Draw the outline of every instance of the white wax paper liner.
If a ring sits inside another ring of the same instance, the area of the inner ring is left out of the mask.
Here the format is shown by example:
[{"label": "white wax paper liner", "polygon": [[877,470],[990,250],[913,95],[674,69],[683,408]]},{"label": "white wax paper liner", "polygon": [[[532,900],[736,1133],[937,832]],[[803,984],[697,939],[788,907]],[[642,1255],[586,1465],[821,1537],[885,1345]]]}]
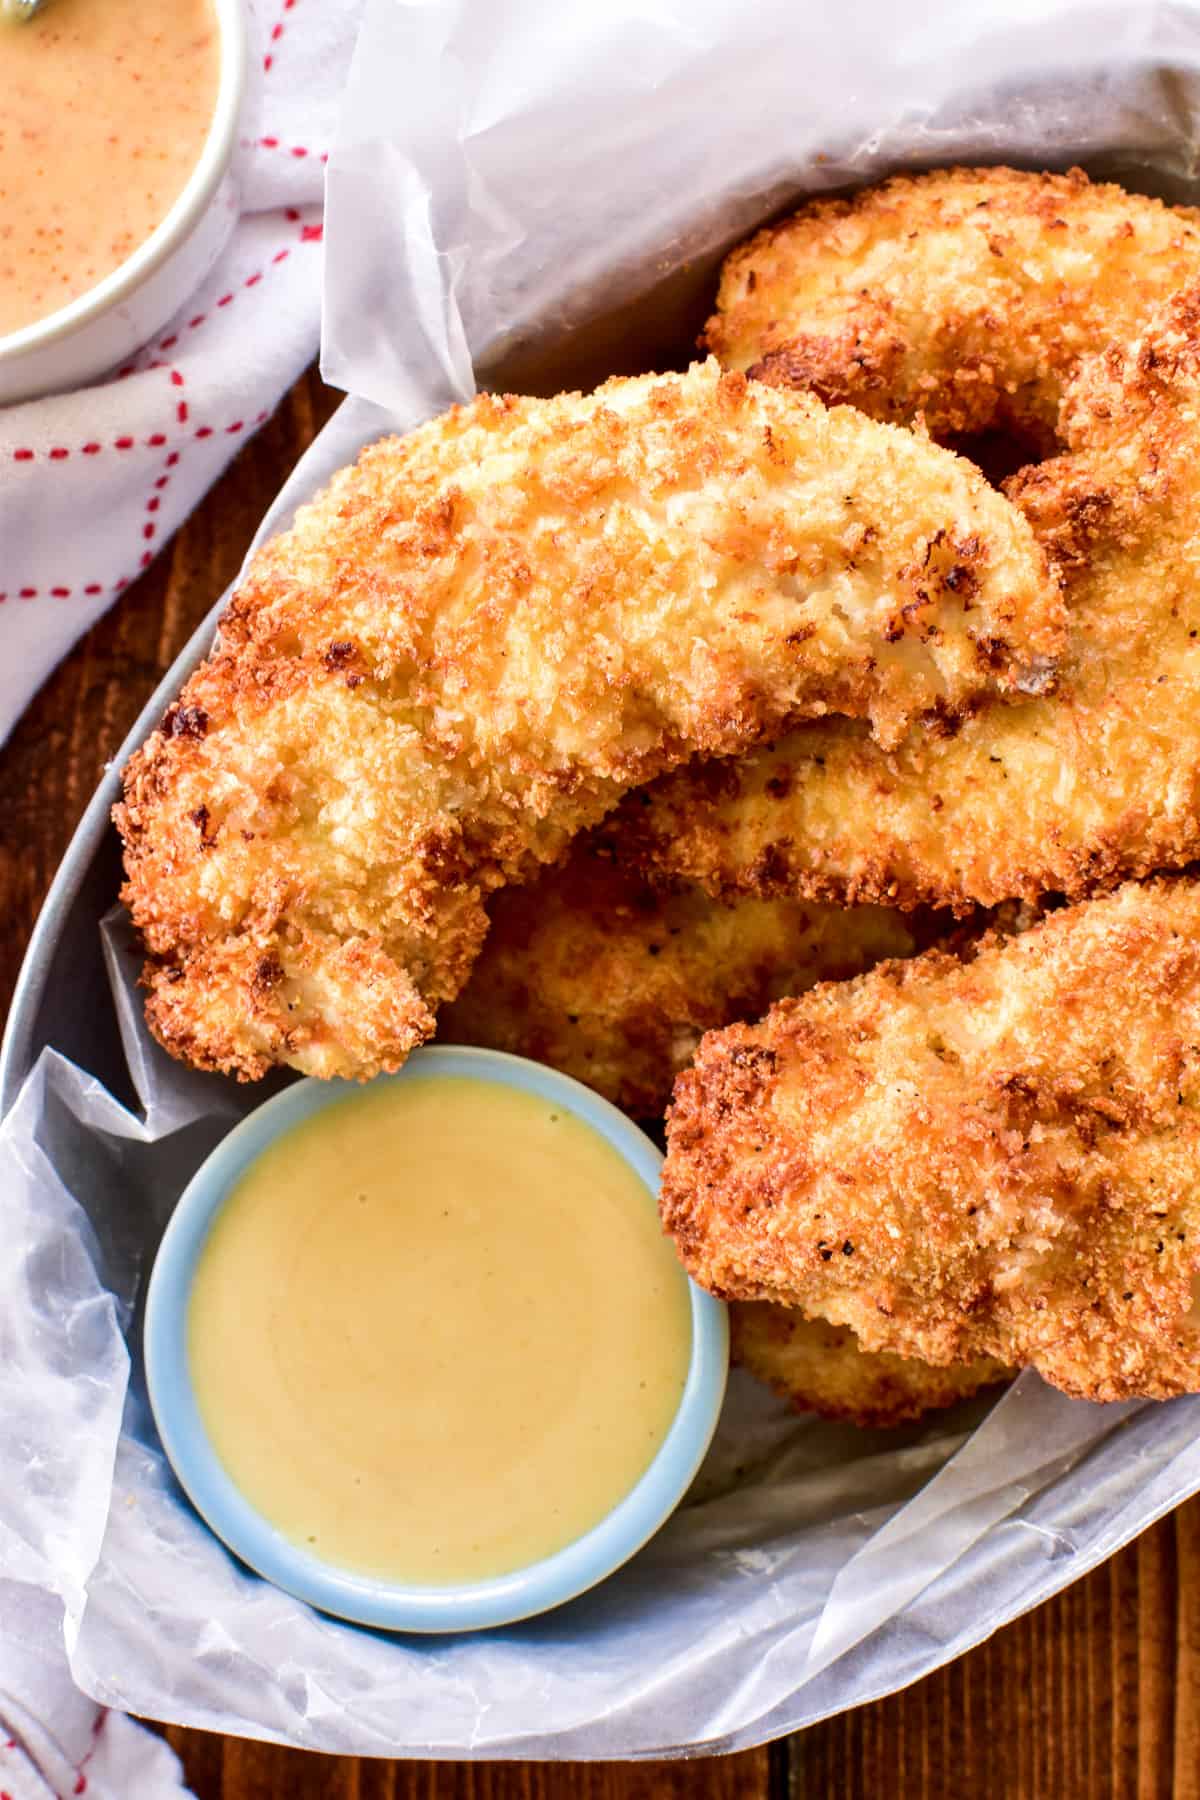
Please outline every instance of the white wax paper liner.
[{"label": "white wax paper liner", "polygon": [[[66,1646],[77,1682],[105,1702],[153,1717],[357,1754],[616,1758],[748,1745],[911,1682],[1082,1573],[1200,1485],[1200,1401],[1102,1408],[1068,1400],[1027,1374],[995,1404],[984,1397],[918,1427],[874,1435],[795,1416],[735,1375],[717,1441],[692,1497],[662,1534],[618,1577],[558,1613],[502,1632],[439,1640],[388,1637],[325,1620],[249,1574],[200,1525],[167,1471],[145,1411],[137,1338],[138,1298],[158,1234],[191,1168],[260,1093],[179,1069],[145,1037],[128,924],[116,913],[102,932],[127,1068],[80,1069],[48,1048],[0,1133],[0,1569],[64,1606]],[[372,1],[330,167],[324,370],[353,393],[301,464],[263,526],[276,529],[327,474],[383,429],[402,429],[472,391],[472,365],[488,382],[572,383],[686,354],[720,250],[792,196],[912,166],[975,160],[1063,166],[1074,159],[1175,199],[1195,199],[1200,19],[1193,8],[1001,0],[906,10],[861,0],[830,9],[777,0],[611,0],[607,5]]]}]

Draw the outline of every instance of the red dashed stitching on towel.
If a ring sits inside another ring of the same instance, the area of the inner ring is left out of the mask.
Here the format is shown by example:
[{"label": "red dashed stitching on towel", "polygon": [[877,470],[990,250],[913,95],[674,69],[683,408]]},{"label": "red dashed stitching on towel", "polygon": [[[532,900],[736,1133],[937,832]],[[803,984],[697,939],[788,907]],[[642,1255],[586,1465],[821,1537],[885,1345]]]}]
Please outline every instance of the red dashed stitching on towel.
[{"label": "red dashed stitching on towel", "polygon": [[[15,598],[31,600],[44,596],[68,600],[77,592],[88,597],[97,597],[105,591],[102,583],[90,582],[76,590],[66,585],[56,585],[42,589],[29,585],[15,590]],[[150,545],[157,536],[157,520],[154,516],[160,511],[162,491],[170,484],[170,474],[165,472],[155,477],[152,490],[145,503],[144,510],[149,516],[142,524],[142,539]],[[237,419],[223,429],[225,434],[238,435],[247,429],[247,420]],[[174,449],[164,458],[164,471],[172,471],[180,462],[180,452]],[[148,548],[140,554],[139,571],[144,570],[153,560],[155,549]],[[251,429],[256,428],[265,422],[270,410],[263,408],[249,423]],[[200,427],[192,434],[197,438],[206,438],[215,435],[213,427]],[[128,576],[111,584],[114,595],[122,591],[130,582]],[[159,447],[167,441],[161,433],[145,440],[146,444]],[[10,598],[9,591],[0,591],[0,605]]]},{"label": "red dashed stitching on towel", "polygon": [[284,144],[276,135],[264,135],[257,140],[258,146],[272,150],[279,150],[300,161],[311,156],[324,165],[329,161],[329,152],[316,150],[309,146]]},{"label": "red dashed stitching on towel", "polygon": [[[215,310],[230,305],[237,294],[235,289],[221,297],[211,309],[192,316],[186,323],[185,330],[192,331],[202,326]],[[298,242],[322,242],[323,228],[319,225],[302,225]],[[140,365],[136,362],[124,366],[117,371],[117,379],[126,379],[133,374],[164,365],[157,362]],[[259,269],[241,281],[241,289],[249,289],[259,284],[265,271]],[[160,351],[166,351],[176,346],[179,341],[178,331],[160,341],[156,348]],[[283,216],[288,222],[299,223],[302,215],[295,207],[283,208]],[[291,253],[285,248],[272,258],[272,264],[279,264]],[[322,155],[321,160],[326,161],[328,156]]]},{"label": "red dashed stitching on towel", "polygon": [[[13,449],[11,453],[12,460],[16,462],[28,462],[41,458],[48,461],[60,462],[70,459],[74,455],[94,456],[102,453],[106,446],[96,441],[90,441],[74,451],[62,446],[56,446],[44,452],[39,452],[30,447],[23,446]],[[163,448],[169,440],[164,432],[155,432],[140,440],[127,435],[114,439],[108,447],[124,453],[139,447]]]},{"label": "red dashed stitching on towel", "polygon": [[[284,23],[281,18],[273,27],[270,34],[270,41],[272,45],[277,44],[284,34]],[[274,60],[272,51],[268,50],[264,56],[263,61],[264,71],[270,71]],[[287,13],[294,7],[296,0],[283,0],[283,13]]]},{"label": "red dashed stitching on towel", "polygon": [[[176,407],[176,420],[182,424],[187,422],[189,415],[189,407],[186,400],[180,399]],[[175,387],[184,387],[184,377],[178,369],[171,369],[170,380]]]},{"label": "red dashed stitching on towel", "polygon": [[[171,477],[166,471],[174,467],[178,461],[178,452],[172,452],[165,460],[164,472],[157,476],[153,484],[153,490],[146,500],[144,510],[150,516],[143,521],[142,538],[149,546],[157,535],[157,521],[154,516],[160,510],[162,493],[169,483]],[[153,559],[154,550],[148,548],[140,556],[139,569],[144,570]],[[172,379],[178,378],[182,384],[182,376],[178,376],[178,371],[173,371]]]},{"label": "red dashed stitching on towel", "polygon": [[[63,585],[56,585],[43,590],[33,587],[23,587],[15,591],[15,598],[27,600],[35,599],[44,593],[50,597],[66,599],[71,598],[75,590]],[[78,591],[89,598],[104,593],[103,584],[92,582],[81,587]],[[117,592],[127,584],[126,579],[112,584],[113,591]],[[11,595],[6,591],[0,591],[0,603],[7,601]]]},{"label": "red dashed stitching on towel", "polygon": [[[226,308],[237,296],[237,290],[232,290],[219,298],[209,310],[196,314],[186,322],[187,331],[195,330],[205,322],[217,308]],[[322,225],[302,225],[299,237],[300,242],[321,242],[323,233]],[[266,271],[261,268],[243,279],[240,285],[243,290],[251,289],[261,282]],[[161,341],[155,348],[164,352],[178,343],[178,333]],[[290,222],[298,224],[301,220],[301,214],[296,208],[284,209],[284,217]],[[280,263],[288,258],[290,251],[285,248],[273,256],[272,265]],[[136,372],[136,365],[120,371],[121,376]]]},{"label": "red dashed stitching on towel", "polygon": [[92,1724],[92,1743],[77,1767],[77,1777],[72,1791],[75,1796],[86,1794],[88,1787],[88,1780],[85,1771],[95,1753],[101,1733],[107,1721],[110,1710],[102,1706]]}]

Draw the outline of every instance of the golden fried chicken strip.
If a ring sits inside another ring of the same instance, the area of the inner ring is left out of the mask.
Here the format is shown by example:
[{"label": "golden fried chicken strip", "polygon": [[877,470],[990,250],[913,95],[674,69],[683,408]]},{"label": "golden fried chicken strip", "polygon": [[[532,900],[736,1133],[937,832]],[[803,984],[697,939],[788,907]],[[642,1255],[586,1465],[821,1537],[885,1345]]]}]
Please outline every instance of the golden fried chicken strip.
[{"label": "golden fried chicken strip", "polygon": [[882,958],[911,955],[917,947],[913,922],[895,911],[872,907],[845,910],[804,903],[746,900],[725,907],[694,887],[662,894],[620,866],[621,845],[607,839],[600,833],[577,840],[566,863],[529,886],[505,888],[490,904],[491,932],[463,992],[438,1015],[438,1038],[526,1055],[569,1073],[637,1117],[658,1116],[667,1105],[675,1075],[689,1062],[705,1030],[756,1014],[782,995],[803,992],[818,981],[855,975]]},{"label": "golden fried chicken strip", "polygon": [[734,251],[723,266],[717,306],[704,340],[728,368],[749,369],[758,378],[814,391],[829,403],[848,402],[878,418],[909,423],[919,411],[937,439],[1000,427],[1031,439],[1041,454],[1053,448],[1061,395],[1081,358],[1140,331],[1153,305],[1200,278],[1200,214],[1090,181],[1082,171],[1037,174],[1002,168],[954,169],[894,178],[844,199],[815,200]]},{"label": "golden fried chicken strip", "polygon": [[1061,430],[1071,452],[1023,472],[1007,489],[1065,573],[1072,632],[1054,696],[979,711],[939,736],[927,733],[886,752],[845,720],[807,726],[735,763],[691,765],[627,802],[624,830],[644,864],[722,894],[803,895],[831,900],[966,906],[1052,890],[1077,898],[1160,868],[1180,867],[1200,855],[1200,286],[1170,300],[1139,339],[1085,363],[1064,403]]},{"label": "golden fried chicken strip", "polygon": [[1023,934],[984,949],[966,966],[936,950],[779,1004],[760,1022],[710,1034],[675,1089],[662,1191],[663,1217],[692,1276],[724,1297],[775,1300],[853,1328],[865,1348],[946,1364],[988,1356],[1037,1370],[1069,1394],[1099,1400],[1200,1391],[1200,931],[1200,882],[1176,876],[1056,912]]},{"label": "golden fried chicken strip", "polygon": [[218,645],[129,767],[117,821],[125,840],[127,903],[149,949],[147,1020],[163,1045],[191,1063],[253,1079],[278,1062],[318,1075],[366,1076],[395,1066],[433,1030],[435,1006],[458,992],[484,937],[486,892],[559,856],[573,833],[602,817],[624,791],[697,751],[731,754],[796,718],[837,708],[867,717],[887,740],[928,709],[950,717],[984,690],[1043,685],[1061,637],[1060,597],[1026,522],[965,463],[904,432],[721,373],[712,362],[680,375],[612,381],[593,395],[540,400],[486,397],[367,451],[254,558],[224,620]]},{"label": "golden fried chicken strip", "polygon": [[966,1364],[937,1367],[915,1358],[864,1350],[852,1330],[821,1319],[807,1319],[797,1310],[763,1302],[737,1302],[730,1307],[731,1359],[791,1403],[797,1411],[812,1411],[826,1418],[846,1420],[864,1428],[886,1428],[915,1420],[930,1411],[954,1405],[987,1387],[1010,1378],[1013,1371],[994,1359],[984,1358]]}]

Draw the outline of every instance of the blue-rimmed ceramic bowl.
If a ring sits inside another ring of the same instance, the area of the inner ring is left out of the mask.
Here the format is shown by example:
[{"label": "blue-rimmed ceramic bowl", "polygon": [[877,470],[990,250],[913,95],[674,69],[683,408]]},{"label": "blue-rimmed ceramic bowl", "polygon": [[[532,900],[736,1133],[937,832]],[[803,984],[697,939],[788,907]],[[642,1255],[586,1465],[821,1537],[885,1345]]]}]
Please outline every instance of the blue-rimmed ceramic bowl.
[{"label": "blue-rimmed ceramic bowl", "polygon": [[[724,1306],[690,1282],[692,1342],[688,1374],[676,1416],[655,1458],[630,1492],[598,1525],[561,1551],[521,1570],[491,1580],[441,1587],[391,1583],[326,1564],[283,1535],[243,1497],[216,1454],[203,1425],[191,1383],[187,1350],[188,1303],[197,1263],[215,1219],[241,1176],[270,1143],[310,1116],[363,1091],[356,1084],[305,1079],[263,1104],[230,1133],[192,1177],[162,1238],[148,1290],[144,1332],[145,1365],[150,1401],[163,1446],[185,1490],[210,1527],[238,1556],[265,1578],[324,1611],[367,1626],[413,1632],[453,1632],[503,1625],[548,1610],[586,1591],[625,1563],[659,1528],[684,1496],[709,1445],[723,1401],[728,1365],[728,1325]],[[580,1083],[528,1059],[489,1050],[439,1046],[415,1052],[400,1073],[380,1080],[410,1081],[449,1076],[500,1083],[539,1096],[570,1112],[606,1140],[646,1185],[648,1205],[656,1205],[662,1158],[654,1144],[617,1109]]]}]

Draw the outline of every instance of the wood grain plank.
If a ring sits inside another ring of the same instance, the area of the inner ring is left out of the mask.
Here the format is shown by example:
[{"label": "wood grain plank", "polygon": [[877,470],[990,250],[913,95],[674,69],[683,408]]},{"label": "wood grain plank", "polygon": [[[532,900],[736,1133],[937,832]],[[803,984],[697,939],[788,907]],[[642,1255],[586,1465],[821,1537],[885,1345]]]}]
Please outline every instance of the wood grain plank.
[{"label": "wood grain plank", "polygon": [[1135,1546],[1130,1557],[1113,1560],[1107,1567],[1110,1603],[1111,1693],[1108,1711],[1111,1752],[1111,1790],[1103,1788],[1124,1800],[1134,1800],[1137,1788],[1138,1745],[1137,1716],[1138,1611],[1137,1606],[1137,1550]]},{"label": "wood grain plank", "polygon": [[1179,1509],[1165,1525],[1173,1529],[1176,1552],[1176,1586],[1174,1600],[1174,1675],[1176,1700],[1171,1771],[1175,1800],[1200,1800],[1200,1504],[1192,1503]]},{"label": "wood grain plank", "polygon": [[1196,1736],[1200,1712],[1200,1503],[1193,1500],[1099,1570],[999,1633],[962,1659],[899,1694],[810,1729],[790,1741],[792,1799],[876,1800],[893,1794],[907,1800],[960,1800],[968,1794],[999,1800],[1141,1800],[1148,1795],[1200,1796],[1200,1761]]},{"label": "wood grain plank", "polygon": [[1136,1740],[1138,1745],[1136,1800],[1160,1800],[1171,1791],[1170,1768],[1146,1752],[1149,1745],[1174,1742],[1176,1636],[1163,1630],[1164,1622],[1172,1619],[1177,1582],[1174,1529],[1148,1531],[1136,1543],[1136,1562],[1138,1585]]},{"label": "wood grain plank", "polygon": [[179,1753],[199,1800],[395,1800],[769,1800],[770,1756],[766,1748],[735,1756],[682,1761],[629,1763],[527,1762],[472,1763],[387,1761],[331,1757],[171,1728],[165,1734]]},{"label": "wood grain plank", "polygon": [[[1160,1794],[1200,1800],[1200,1507],[1191,1502],[1102,1569],[951,1666],[900,1694],[813,1728],[781,1746],[735,1758],[664,1764],[433,1764],[328,1758],[173,1728],[168,1731],[199,1800],[584,1800],[781,1800],[789,1791],[795,1800],[963,1800],[1140,1800]],[[233,574],[263,510],[336,400],[310,372],[156,562],[50,678],[0,756],[0,1005],[6,1001],[40,900],[98,777],[154,684]]]}]

